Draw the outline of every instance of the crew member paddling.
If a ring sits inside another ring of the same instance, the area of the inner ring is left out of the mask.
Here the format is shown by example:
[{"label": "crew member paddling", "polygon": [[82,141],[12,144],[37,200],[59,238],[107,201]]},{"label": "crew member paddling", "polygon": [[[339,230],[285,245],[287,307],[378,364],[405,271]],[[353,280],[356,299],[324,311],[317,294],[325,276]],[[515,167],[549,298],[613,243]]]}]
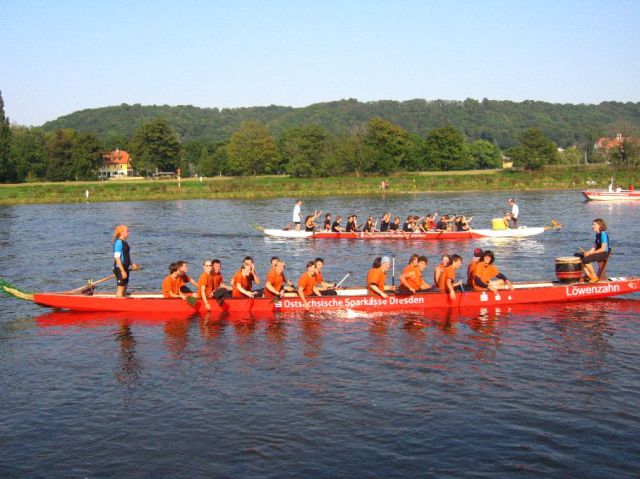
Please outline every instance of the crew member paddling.
[{"label": "crew member paddling", "polygon": [[272,263],[272,267],[267,276],[264,292],[264,297],[282,297],[286,291],[285,290],[285,286],[286,282],[284,274],[285,263],[279,259],[275,259]]},{"label": "crew member paddling", "polygon": [[373,264],[367,275],[367,285],[368,293],[374,295],[378,295],[384,298],[389,297],[385,291],[387,288],[385,284],[386,279],[386,275],[390,267],[391,261],[387,255],[383,257],[376,257],[373,262]]},{"label": "crew member paddling", "polygon": [[304,305],[305,309],[309,310],[309,306],[306,297],[312,295],[321,296],[321,292],[317,289],[315,276],[316,272],[315,261],[309,261],[306,266],[306,270],[300,277],[298,283],[298,294]]},{"label": "crew member paddling", "polygon": [[499,287],[496,285],[491,283],[492,278],[497,278],[501,280],[512,290],[514,289],[512,284],[505,275],[500,272],[497,267],[494,266],[495,257],[493,252],[489,250],[483,252],[481,260],[473,270],[473,287],[475,291],[482,291],[487,290],[496,291]]},{"label": "crew member paddling", "polygon": [[121,297],[126,296],[126,292],[129,280],[130,269],[137,270],[139,265],[131,263],[130,254],[130,248],[126,240],[129,234],[127,225],[120,225],[115,228],[114,233],[113,253],[114,261],[113,271],[117,281],[117,287],[116,296]]},{"label": "crew member paddling", "polygon": [[237,271],[232,280],[232,297],[235,298],[246,298],[244,297],[252,298],[256,296],[257,292],[252,290],[252,263],[244,261],[239,271]]},{"label": "crew member paddling", "polygon": [[324,259],[319,257],[315,259],[315,282],[316,286],[323,296],[333,296],[337,294],[335,290],[336,283],[326,282],[323,277],[322,270],[324,266]]},{"label": "crew member paddling", "polygon": [[423,272],[426,268],[428,264],[428,259],[424,256],[418,256],[417,254],[413,254],[410,258],[409,263],[403,270],[402,274],[400,276],[400,285],[399,292],[406,294],[413,294],[420,291],[425,291],[431,288],[431,286],[423,280]]},{"label": "crew member paddling", "polygon": [[211,274],[212,280],[212,296],[217,300],[219,304],[223,303],[225,298],[231,295],[232,287],[224,283],[224,279],[221,270],[222,265],[220,259],[212,259],[212,270]]},{"label": "crew member paddling", "polygon": [[440,290],[449,294],[451,300],[455,300],[456,297],[455,292],[456,290],[460,291],[462,287],[462,281],[455,282],[456,271],[462,265],[462,259],[459,255],[455,254],[449,257],[451,264],[443,270],[438,279],[438,286]]},{"label": "crew member paddling", "polygon": [[200,276],[198,282],[198,293],[204,304],[207,311],[210,311],[209,299],[213,298],[212,297],[213,291],[213,279],[211,274],[213,265],[211,260],[205,260],[203,264],[203,272]]},{"label": "crew member paddling", "polygon": [[183,270],[187,262],[181,261],[173,263],[169,266],[169,274],[164,279],[162,285],[163,298],[180,298],[185,299],[189,296],[194,296],[185,285],[185,276],[188,278]]}]

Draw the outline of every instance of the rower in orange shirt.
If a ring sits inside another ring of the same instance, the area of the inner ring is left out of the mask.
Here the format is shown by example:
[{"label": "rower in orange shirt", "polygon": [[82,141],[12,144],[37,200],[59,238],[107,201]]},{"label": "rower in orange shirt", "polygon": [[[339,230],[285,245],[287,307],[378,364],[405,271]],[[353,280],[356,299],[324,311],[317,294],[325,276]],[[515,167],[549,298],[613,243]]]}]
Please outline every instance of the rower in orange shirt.
[{"label": "rower in orange shirt", "polygon": [[335,290],[336,283],[332,283],[324,281],[322,270],[324,263],[324,259],[319,257],[315,259],[316,272],[315,275],[315,282],[316,286],[323,296],[333,296],[337,294]]},{"label": "rower in orange shirt", "polygon": [[239,271],[237,271],[232,280],[232,297],[235,298],[246,298],[244,297],[253,298],[258,294],[257,291],[252,291],[252,262],[244,261]]},{"label": "rower in orange shirt", "polygon": [[368,293],[378,295],[386,299],[389,296],[384,292],[387,288],[385,284],[386,278],[386,274],[390,268],[391,260],[387,255],[383,257],[376,257],[373,262],[373,264],[367,275],[367,285]]},{"label": "rower in orange shirt", "polygon": [[306,266],[306,270],[300,277],[298,283],[298,293],[304,305],[305,309],[309,310],[309,306],[305,296],[313,295],[321,296],[321,292],[317,289],[315,276],[316,272],[315,261],[309,261]]},{"label": "rower in orange shirt", "polygon": [[164,279],[162,285],[163,298],[178,298],[186,299],[187,296],[194,296],[185,285],[185,277],[191,281],[191,280],[182,269],[183,269],[186,262],[181,261],[173,263],[169,266],[169,274]]},{"label": "rower in orange shirt", "polygon": [[451,264],[443,270],[438,279],[438,286],[440,290],[449,294],[451,300],[456,300],[455,291],[458,290],[458,291],[462,290],[462,281],[455,282],[455,277],[457,269],[462,265],[462,259],[459,255],[455,254],[449,257]]},{"label": "rower in orange shirt", "polygon": [[417,254],[413,254],[410,259],[408,264],[404,269],[400,277],[400,283],[399,292],[406,294],[413,294],[420,291],[425,291],[431,288],[431,286],[423,280],[423,272],[426,268],[428,264],[428,259],[424,256],[418,256]]},{"label": "rower in orange shirt", "polygon": [[488,250],[483,253],[481,262],[474,268],[473,283],[474,290],[479,291],[483,291],[488,290],[495,291],[499,288],[491,283],[492,278],[497,278],[503,281],[506,286],[513,290],[514,288],[512,284],[505,275],[500,272],[493,264],[495,260],[494,252]]},{"label": "rower in orange shirt", "polygon": [[450,260],[449,255],[445,254],[446,255],[443,255],[440,263],[438,264],[434,270],[434,285],[438,285],[439,283],[439,279],[442,272],[450,264]]},{"label": "rower in orange shirt", "polygon": [[272,268],[267,275],[264,292],[264,297],[282,297],[286,291],[285,288],[286,280],[284,276],[285,263],[277,258],[272,261]]},{"label": "rower in orange shirt", "polygon": [[473,287],[473,281],[474,273],[475,269],[480,262],[483,255],[483,250],[479,248],[475,248],[473,253],[473,257],[467,268],[467,284],[469,287]]},{"label": "rower in orange shirt", "polygon": [[203,264],[203,272],[200,276],[198,283],[198,293],[204,304],[207,311],[210,311],[209,299],[212,297],[213,291],[213,284],[212,269],[213,265],[211,260],[205,260]]}]

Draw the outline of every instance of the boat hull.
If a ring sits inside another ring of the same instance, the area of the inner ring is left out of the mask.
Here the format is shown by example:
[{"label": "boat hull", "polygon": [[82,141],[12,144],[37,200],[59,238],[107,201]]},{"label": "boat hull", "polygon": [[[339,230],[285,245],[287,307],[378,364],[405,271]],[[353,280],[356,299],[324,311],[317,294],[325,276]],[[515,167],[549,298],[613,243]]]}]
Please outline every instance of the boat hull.
[{"label": "boat hull", "polygon": [[620,192],[610,192],[606,190],[600,190],[602,191],[594,190],[586,190],[582,192],[583,196],[588,200],[597,201],[619,201],[640,200],[640,191],[630,190],[624,190]]},{"label": "boat hull", "polygon": [[[615,280],[595,283],[579,283],[567,284],[547,282],[541,283],[517,283],[514,290],[458,292],[454,300],[442,292],[428,292],[423,294],[407,295],[393,294],[386,298],[366,294],[365,289],[351,289],[339,290],[338,296],[308,297],[309,309],[313,311],[350,310],[373,311],[394,311],[468,307],[499,307],[519,304],[594,300],[626,294],[640,292],[640,278],[619,278]],[[181,299],[166,299],[156,294],[139,294],[120,299],[112,295],[83,296],[65,293],[35,293],[34,300],[37,304],[48,307],[81,311],[101,311],[190,315],[196,313],[207,313],[205,306],[200,300],[193,307]],[[214,301],[210,301],[211,313],[250,313],[255,314],[306,310],[304,305],[298,297],[286,297],[276,302],[268,298],[242,299],[226,299],[221,307]]]},{"label": "boat hull", "polygon": [[423,241],[468,240],[486,238],[518,238],[539,235],[545,231],[545,227],[520,227],[522,228],[500,230],[480,229],[465,231],[434,231],[410,233],[404,232],[374,232],[370,233],[364,232],[327,232],[323,231],[313,232],[271,229],[265,229],[264,232],[267,236],[290,239],[333,239],[356,240],[400,240]]}]

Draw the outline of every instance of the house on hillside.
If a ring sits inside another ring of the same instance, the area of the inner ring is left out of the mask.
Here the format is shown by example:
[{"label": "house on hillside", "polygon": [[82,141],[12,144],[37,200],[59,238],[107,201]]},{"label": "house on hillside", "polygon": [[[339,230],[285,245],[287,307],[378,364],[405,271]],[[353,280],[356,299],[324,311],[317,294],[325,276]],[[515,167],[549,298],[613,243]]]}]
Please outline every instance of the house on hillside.
[{"label": "house on hillside", "polygon": [[617,148],[622,148],[624,145],[624,139],[622,134],[618,133],[615,138],[611,138],[603,137],[598,140],[594,145],[594,150],[600,150],[606,152],[612,149]]},{"label": "house on hillside", "polygon": [[104,155],[104,163],[98,170],[98,176],[100,179],[104,179],[124,177],[133,176],[133,171],[130,156],[127,151],[117,149]]}]

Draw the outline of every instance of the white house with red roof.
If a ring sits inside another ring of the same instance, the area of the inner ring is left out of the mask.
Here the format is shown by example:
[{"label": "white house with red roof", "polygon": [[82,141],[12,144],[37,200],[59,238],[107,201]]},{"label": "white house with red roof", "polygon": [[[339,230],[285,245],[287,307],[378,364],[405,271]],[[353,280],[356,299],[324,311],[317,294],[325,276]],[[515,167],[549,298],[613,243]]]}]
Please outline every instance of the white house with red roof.
[{"label": "white house with red roof", "polygon": [[98,170],[98,177],[101,179],[117,178],[126,177],[133,175],[133,170],[129,153],[126,151],[117,149],[104,155],[104,164]]}]

